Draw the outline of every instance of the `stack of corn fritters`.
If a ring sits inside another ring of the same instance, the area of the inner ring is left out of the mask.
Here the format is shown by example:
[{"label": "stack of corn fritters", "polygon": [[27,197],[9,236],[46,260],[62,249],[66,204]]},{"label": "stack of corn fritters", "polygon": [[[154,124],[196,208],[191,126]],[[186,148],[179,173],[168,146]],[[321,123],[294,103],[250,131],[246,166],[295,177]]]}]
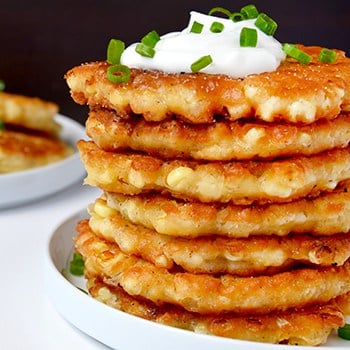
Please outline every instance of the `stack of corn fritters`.
[{"label": "stack of corn fritters", "polygon": [[219,336],[265,342],[314,345],[325,343],[330,332],[344,324],[344,314],[349,312],[350,270],[350,148],[350,60],[339,50],[334,64],[319,63],[317,57],[321,47],[299,47],[314,58],[308,66],[287,58],[276,71],[237,79],[221,75],[193,74],[168,74],[160,72],[132,69],[130,82],[117,85],[106,79],[107,62],[96,62],[75,67],[65,75],[73,98],[78,104],[89,104],[90,110],[85,129],[93,141],[79,141],[78,146],[87,173],[86,184],[99,187],[105,193],[89,206],[90,217],[77,225],[76,250],[83,256],[88,287],[92,296],[117,309],[164,324]]}]

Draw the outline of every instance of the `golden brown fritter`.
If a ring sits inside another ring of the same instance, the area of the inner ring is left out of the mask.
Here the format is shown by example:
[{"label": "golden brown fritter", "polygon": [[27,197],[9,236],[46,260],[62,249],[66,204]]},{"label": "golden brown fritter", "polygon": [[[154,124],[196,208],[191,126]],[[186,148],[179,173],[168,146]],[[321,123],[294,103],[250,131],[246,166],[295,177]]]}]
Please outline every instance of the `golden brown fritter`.
[{"label": "golden brown fritter", "polygon": [[312,264],[321,266],[342,265],[350,256],[350,237],[349,233],[322,237],[313,237],[309,235],[291,235],[281,238],[274,236],[256,236],[240,239],[212,236],[189,239],[178,237],[171,237],[160,234],[141,225],[136,225],[125,219],[115,210],[108,207],[104,199],[100,198],[89,206],[90,219],[89,224],[91,230],[99,237],[111,242],[117,243],[122,252],[129,255],[135,255],[153,263],[157,266],[169,269],[179,266],[186,271],[196,273],[229,273],[242,276],[261,274],[272,274],[292,266],[298,263]]},{"label": "golden brown fritter", "polygon": [[336,302],[337,304],[341,310],[345,315],[350,316],[350,292],[347,293],[336,298]]},{"label": "golden brown fritter", "polygon": [[77,228],[78,234],[76,238],[75,247],[78,253],[82,255],[85,263],[85,272],[87,277],[101,277],[106,284],[113,286],[121,286],[128,294],[141,297],[160,305],[167,303],[180,306],[189,311],[203,314],[233,312],[244,314],[265,314],[277,310],[285,310],[296,307],[304,307],[318,303],[325,303],[338,296],[350,292],[350,260],[341,266],[336,266],[317,268],[306,267],[283,272],[270,276],[242,277],[226,274],[216,276],[208,274],[195,274],[187,272],[177,272],[158,267],[140,258],[122,253],[117,245],[98,238],[91,230],[86,221],[80,221]]},{"label": "golden brown fritter", "polygon": [[10,124],[23,127],[29,129],[42,131],[52,135],[58,135],[61,128],[54,118],[58,111],[58,107],[55,103],[42,100],[42,99],[3,92],[0,92],[0,121]]},{"label": "golden brown fritter", "polygon": [[187,237],[195,237],[215,234],[230,237],[247,237],[253,235],[272,235],[285,236],[292,232],[297,234],[304,233],[310,233],[314,235],[330,235],[342,232],[345,233],[350,231],[350,181],[345,181],[342,185],[337,187],[334,191],[310,199],[304,198],[288,203],[274,203],[266,205],[258,205],[242,206],[230,204],[205,203],[182,201],[156,194],[129,196],[109,192],[105,193],[108,205],[121,213],[123,217],[134,223],[142,225],[163,234]]},{"label": "golden brown fritter", "polygon": [[260,342],[315,346],[324,344],[332,330],[344,325],[344,316],[334,303],[313,306],[308,308],[290,309],[284,312],[276,312],[264,315],[236,315],[232,314],[222,315],[198,315],[170,305],[158,306],[153,303],[137,299],[127,294],[122,288],[108,286],[96,278],[90,278],[88,282],[89,293],[96,299],[114,308],[151,321],[195,332],[230,338]]},{"label": "golden brown fritter", "polygon": [[131,69],[131,80],[124,84],[115,84],[108,81],[106,77],[108,62],[95,62],[75,67],[65,75],[73,99],[78,103],[93,106],[103,106],[114,110],[124,117],[131,113],[140,114],[148,121],[160,121],[174,115],[181,119],[194,123],[202,123],[213,122],[217,115],[232,120],[248,117],[254,117],[266,121],[285,120],[291,122],[310,123],[321,118],[333,119],[343,110],[348,110],[350,103],[350,60],[338,49],[336,62],[332,64],[321,63],[316,59],[321,47],[300,47],[315,58],[310,65],[304,65],[289,58],[281,64],[276,71],[248,76],[242,79],[236,79],[223,75],[212,75],[201,73],[169,74],[158,71],[150,71]]},{"label": "golden brown fritter", "polygon": [[148,122],[141,118],[132,117],[128,119],[119,117],[113,110],[100,109],[90,111],[86,124],[86,132],[99,147],[107,151],[121,151],[131,149],[135,151],[142,151],[151,155],[168,158],[190,158],[202,160],[229,160],[234,159],[239,160],[255,158],[268,158],[298,155],[310,155],[338,147],[344,147],[350,142],[350,113],[345,113],[333,120],[321,120],[309,125],[296,125],[281,123],[262,123],[243,121],[219,121],[214,124],[204,124],[196,125],[183,122],[175,119],[158,122]]},{"label": "golden brown fritter", "polygon": [[303,156],[282,160],[261,162],[257,161],[227,162],[216,162],[204,163],[182,160],[164,160],[146,155],[106,152],[99,148],[92,142],[82,140],[77,143],[81,157],[88,174],[85,183],[107,191],[125,194],[138,194],[153,191],[162,191],[170,193],[175,197],[188,198],[205,202],[217,201],[222,202],[232,202],[246,204],[256,201],[261,202],[273,201],[278,202],[288,201],[308,195],[314,195],[321,191],[329,191],[334,189],[338,183],[350,177],[350,156],[349,149],[337,149],[309,157]]},{"label": "golden brown fritter", "polygon": [[56,162],[74,153],[73,147],[65,143],[60,139],[43,134],[12,130],[7,128],[0,130],[0,173],[6,173],[24,170],[45,165]]}]

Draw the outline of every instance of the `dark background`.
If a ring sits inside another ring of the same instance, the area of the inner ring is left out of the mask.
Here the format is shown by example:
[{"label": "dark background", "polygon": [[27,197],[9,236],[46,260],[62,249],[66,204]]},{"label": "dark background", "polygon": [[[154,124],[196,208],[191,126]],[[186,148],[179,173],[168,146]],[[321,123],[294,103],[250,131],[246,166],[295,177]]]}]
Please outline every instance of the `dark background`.
[{"label": "dark background", "polygon": [[303,0],[287,1],[279,0],[231,1],[199,0],[164,1],[154,0],[133,1],[101,0],[75,0],[50,1],[0,0],[0,79],[5,81],[6,91],[31,96],[35,96],[56,102],[60,107],[60,112],[83,123],[87,116],[87,108],[75,104],[71,99],[64,78],[65,71],[84,62],[105,59],[106,49],[110,38],[119,38],[127,44],[137,41],[150,30],[156,29],[159,34],[183,29],[187,24],[191,9],[206,13],[213,7],[222,6],[234,11],[239,11],[241,7],[253,2],[260,12],[264,12],[277,21],[279,25],[275,37],[282,42],[300,43],[343,49],[350,57],[350,0]]}]

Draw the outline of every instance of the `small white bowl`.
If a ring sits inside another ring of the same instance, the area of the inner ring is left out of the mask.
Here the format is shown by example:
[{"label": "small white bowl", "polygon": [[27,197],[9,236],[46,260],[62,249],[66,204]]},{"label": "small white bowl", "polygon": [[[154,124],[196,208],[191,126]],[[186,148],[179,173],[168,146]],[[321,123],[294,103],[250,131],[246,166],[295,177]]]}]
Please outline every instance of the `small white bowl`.
[{"label": "small white bowl", "polygon": [[65,116],[58,114],[55,118],[62,127],[60,138],[74,147],[75,153],[69,157],[57,162],[48,165],[27,170],[4,174],[0,174],[0,209],[8,208],[28,203],[47,196],[54,194],[75,183],[84,178],[85,170],[76,149],[76,142],[80,139],[86,139],[85,128],[77,122]]}]

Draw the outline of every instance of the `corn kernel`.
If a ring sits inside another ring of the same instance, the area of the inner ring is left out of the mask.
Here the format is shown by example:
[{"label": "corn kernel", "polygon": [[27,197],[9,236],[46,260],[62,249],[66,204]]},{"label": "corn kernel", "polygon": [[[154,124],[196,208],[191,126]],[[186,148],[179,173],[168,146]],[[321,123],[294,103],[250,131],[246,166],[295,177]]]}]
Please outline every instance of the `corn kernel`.
[{"label": "corn kernel", "polygon": [[249,130],[244,137],[245,142],[249,143],[250,144],[255,143],[265,135],[265,130],[261,128],[253,128]]},{"label": "corn kernel", "polygon": [[166,181],[167,183],[170,187],[176,187],[180,185],[183,181],[189,178],[193,174],[193,170],[190,168],[182,166],[179,167],[174,169],[168,174]]},{"label": "corn kernel", "polygon": [[305,146],[310,146],[312,142],[311,137],[309,134],[305,133],[301,133],[300,137],[299,138],[300,142]]},{"label": "corn kernel", "polygon": [[96,214],[103,218],[107,217],[114,214],[116,210],[109,207],[100,201],[96,201],[95,205],[94,206],[94,210]]}]

